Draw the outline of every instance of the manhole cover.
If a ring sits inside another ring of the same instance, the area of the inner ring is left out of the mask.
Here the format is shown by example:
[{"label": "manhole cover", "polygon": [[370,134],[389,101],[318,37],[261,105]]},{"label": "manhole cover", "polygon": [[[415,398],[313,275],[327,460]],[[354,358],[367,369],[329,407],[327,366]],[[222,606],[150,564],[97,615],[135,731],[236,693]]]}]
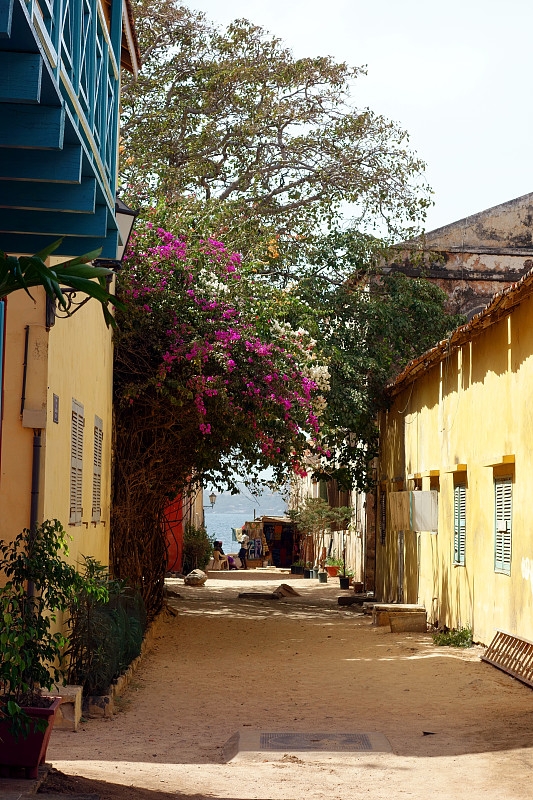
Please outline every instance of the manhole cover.
[{"label": "manhole cover", "polygon": [[328,751],[371,751],[372,747],[369,737],[363,733],[346,734],[324,733],[261,733],[260,738],[260,751]]},{"label": "manhole cover", "polygon": [[373,752],[391,752],[391,745],[382,733],[372,732],[272,732],[246,729],[236,732],[223,746],[224,760],[229,761],[235,758],[264,761],[267,753],[269,760],[277,760],[290,753],[306,753],[306,760],[344,760],[358,754]]}]

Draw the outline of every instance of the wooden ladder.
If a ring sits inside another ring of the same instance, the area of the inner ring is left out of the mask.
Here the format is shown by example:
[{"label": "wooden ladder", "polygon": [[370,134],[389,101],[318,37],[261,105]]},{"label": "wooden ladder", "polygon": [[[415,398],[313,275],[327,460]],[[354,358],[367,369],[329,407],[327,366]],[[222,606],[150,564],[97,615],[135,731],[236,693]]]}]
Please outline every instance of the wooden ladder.
[{"label": "wooden ladder", "polygon": [[498,629],[493,639],[481,659],[504,671],[533,688],[533,642],[518,637]]}]

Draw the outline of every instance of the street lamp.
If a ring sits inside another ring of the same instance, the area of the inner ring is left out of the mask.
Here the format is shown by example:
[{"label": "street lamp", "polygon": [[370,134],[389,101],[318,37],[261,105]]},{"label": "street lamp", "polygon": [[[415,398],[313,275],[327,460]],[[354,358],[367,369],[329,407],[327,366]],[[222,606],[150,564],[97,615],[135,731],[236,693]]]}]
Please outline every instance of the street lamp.
[{"label": "street lamp", "polygon": [[[125,251],[128,245],[136,219],[141,209],[134,210],[128,207],[117,195],[115,201],[115,216],[122,244],[117,246],[117,258],[113,259],[105,258],[97,258],[92,261],[93,266],[104,267],[117,271],[121,269]],[[82,300],[77,300],[78,290],[71,288],[63,288],[62,293],[66,302],[65,308],[58,308],[56,302],[51,300],[47,294],[46,307],[46,327],[49,328],[54,325],[55,319],[71,316],[88,302],[90,296],[85,296]],[[106,276],[108,290],[114,275],[112,273]]]},{"label": "street lamp", "polygon": [[121,269],[124,253],[128,245],[136,219],[140,212],[140,209],[134,210],[130,208],[117,196],[115,202],[115,215],[117,224],[123,244],[118,246],[117,253],[117,264],[116,269]]},{"label": "street lamp", "polygon": [[[217,497],[217,496],[213,491],[209,496],[210,507],[213,508],[215,504]],[[209,506],[205,505],[207,506],[203,506],[204,508],[208,508]]]}]

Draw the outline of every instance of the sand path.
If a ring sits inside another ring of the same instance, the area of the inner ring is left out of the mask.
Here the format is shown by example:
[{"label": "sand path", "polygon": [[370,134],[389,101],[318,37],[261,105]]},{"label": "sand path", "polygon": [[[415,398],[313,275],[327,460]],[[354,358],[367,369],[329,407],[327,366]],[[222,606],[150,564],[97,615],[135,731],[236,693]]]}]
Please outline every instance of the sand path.
[{"label": "sand path", "polygon": [[[446,799],[521,800],[533,795],[533,691],[479,660],[481,648],[462,650],[435,647],[429,634],[391,634],[388,629],[371,627],[371,619],[337,606],[338,587],[292,577],[249,573],[211,578],[203,589],[186,588],[179,579],[168,582],[183,598],[170,601],[178,613],[166,621],[160,638],[140,669],[118,715],[111,720],[88,720],[76,734],[54,731],[47,758],[64,773],[89,779],[75,788],[115,798],[139,797],[157,800],[186,797],[244,800],[343,800],[350,797],[384,800],[396,797],[428,800],[434,793]],[[223,762],[223,744],[237,731],[255,730],[298,732],[379,732],[387,738],[393,751],[326,755],[282,753]],[[284,601],[237,600],[238,592],[252,588],[269,591],[283,581],[294,585],[303,596]]]}]

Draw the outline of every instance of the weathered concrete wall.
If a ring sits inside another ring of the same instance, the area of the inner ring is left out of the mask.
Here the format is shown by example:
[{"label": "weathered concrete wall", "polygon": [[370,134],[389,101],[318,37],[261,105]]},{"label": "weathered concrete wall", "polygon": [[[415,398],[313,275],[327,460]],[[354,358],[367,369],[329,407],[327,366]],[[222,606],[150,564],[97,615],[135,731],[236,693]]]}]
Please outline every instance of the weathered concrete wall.
[{"label": "weathered concrete wall", "polygon": [[480,248],[512,249],[533,248],[533,192],[480,212],[429,232],[425,236],[426,244],[432,248],[447,250],[456,248],[466,249],[470,247],[476,250]]},{"label": "weathered concrete wall", "polygon": [[532,193],[455,222],[427,233],[424,238],[414,241],[415,249],[419,250],[417,258],[412,258],[412,248],[401,251],[390,268],[398,270],[411,277],[424,276],[440,287],[449,297],[448,310],[455,314],[463,314],[469,319],[481,310],[495,293],[515,282],[533,267],[533,197]]}]

